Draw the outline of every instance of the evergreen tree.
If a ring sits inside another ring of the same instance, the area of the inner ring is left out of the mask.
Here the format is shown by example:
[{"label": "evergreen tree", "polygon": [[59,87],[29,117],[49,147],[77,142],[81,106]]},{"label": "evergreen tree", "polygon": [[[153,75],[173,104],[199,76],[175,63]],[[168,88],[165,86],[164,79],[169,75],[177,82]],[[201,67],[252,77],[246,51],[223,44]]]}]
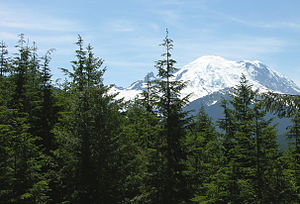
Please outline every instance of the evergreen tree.
[{"label": "evergreen tree", "polygon": [[160,153],[162,146],[162,139],[160,135],[162,127],[157,116],[151,111],[147,110],[148,106],[145,106],[144,99],[140,99],[128,104],[125,116],[126,120],[124,124],[122,135],[122,143],[128,157],[127,159],[128,163],[124,168],[127,172],[125,187],[126,191],[126,202],[133,203],[157,203],[161,202],[162,194],[162,190],[161,185],[163,176],[162,172],[165,162],[165,160]]},{"label": "evergreen tree", "polygon": [[281,185],[275,177],[282,177],[282,172],[280,169],[280,159],[279,161],[280,154],[278,150],[276,125],[271,125],[273,119],[266,120],[267,111],[263,109],[261,103],[256,102],[254,106],[254,120],[255,122],[254,127],[255,129],[254,136],[256,148],[255,147],[256,157],[256,170],[255,183],[254,185],[256,190],[255,194],[257,197],[257,203],[264,203],[268,202],[275,203],[287,202],[284,200],[284,196],[281,190],[279,190],[278,186]]},{"label": "evergreen tree", "polygon": [[172,80],[173,73],[178,69],[174,67],[176,61],[171,58],[171,51],[173,48],[173,41],[168,36],[168,32],[167,30],[165,39],[161,45],[165,48],[165,53],[162,54],[163,59],[156,61],[156,67],[158,70],[158,77],[160,80],[155,81],[157,103],[158,115],[160,115],[164,129],[161,136],[165,141],[165,145],[161,153],[166,159],[166,166],[164,178],[162,183],[163,193],[163,197],[161,202],[168,203],[179,203],[187,201],[186,185],[186,181],[183,174],[184,167],[183,162],[186,158],[186,155],[183,146],[184,138],[186,133],[185,128],[187,125],[189,119],[186,112],[182,111],[182,108],[188,103],[188,96],[181,99],[180,96],[180,91],[187,85],[184,82]]},{"label": "evergreen tree", "polygon": [[42,138],[42,135],[40,135],[40,125],[41,121],[40,114],[42,107],[42,100],[41,95],[42,97],[41,88],[41,81],[40,64],[40,60],[36,50],[38,50],[34,41],[32,47],[28,47],[29,51],[29,61],[27,69],[25,73],[25,78],[26,78],[24,86],[25,90],[25,93],[24,93],[26,101],[24,104],[24,109],[28,115],[28,119],[30,124],[29,133],[37,137]]},{"label": "evergreen tree", "polygon": [[[12,200],[13,194],[14,172],[13,173],[12,162],[13,154],[14,152],[11,146],[12,142],[13,144],[12,137],[13,133],[14,135],[14,131],[10,121],[11,121],[11,117],[13,110],[9,109],[5,105],[1,104],[0,107],[0,159],[1,157],[0,164],[0,200],[8,203]],[[3,103],[3,97],[1,94],[1,102]]]},{"label": "evergreen tree", "polygon": [[254,112],[251,106],[254,101],[255,93],[252,91],[251,86],[247,85],[247,80],[243,75],[240,83],[235,90],[233,100],[231,103],[235,111],[234,117],[236,118],[237,122],[237,126],[235,134],[236,143],[234,147],[234,154],[233,165],[234,173],[237,178],[238,194],[235,201],[240,202],[245,201],[252,202],[255,200],[254,195],[254,187],[251,179],[253,176],[255,164],[255,142],[253,139],[253,120]]},{"label": "evergreen tree", "polygon": [[13,96],[12,104],[14,108],[18,108],[22,112],[28,112],[28,109],[26,105],[27,100],[26,99],[26,78],[28,70],[29,64],[29,62],[30,50],[28,46],[26,46],[26,42],[22,33],[20,37],[18,44],[16,47],[18,48],[18,53],[16,57],[14,58],[13,62],[14,68],[12,77],[14,81],[15,87],[13,88],[15,88]]},{"label": "evergreen tree", "polygon": [[299,202],[300,198],[300,170],[299,172],[300,166],[300,144],[299,123],[300,97],[299,95],[283,94],[269,92],[261,96],[265,99],[262,103],[264,107],[268,110],[275,112],[279,117],[287,117],[291,119],[292,125],[289,129],[287,134],[291,141],[289,148],[288,155],[286,159],[290,162],[284,170],[289,175],[293,175],[288,179],[293,187],[294,186],[290,192],[290,197],[293,202]]},{"label": "evergreen tree", "polygon": [[298,202],[300,201],[300,113],[299,111],[293,116],[292,120],[291,118],[292,125],[289,129],[288,136],[291,140],[292,142],[290,146],[290,155],[291,161],[290,168],[288,169],[292,170],[293,174],[293,178],[295,185],[295,190],[294,192],[295,196],[295,201]]},{"label": "evergreen tree", "polygon": [[276,113],[280,117],[290,117],[294,115],[299,111],[300,107],[300,95],[284,94],[275,93],[271,92],[261,94],[261,95],[264,99],[262,105],[268,110]]},{"label": "evergreen tree", "polygon": [[94,56],[92,49],[90,45],[85,50],[83,47],[83,41],[80,35],[77,43],[78,47],[76,51],[77,60],[72,61],[73,68],[73,72],[65,71],[72,81],[66,88],[68,100],[70,107],[69,113],[65,114],[55,131],[61,146],[56,153],[59,159],[62,159],[62,181],[66,187],[67,195],[62,199],[78,203],[92,203],[97,201],[99,203],[114,203],[118,202],[122,199],[121,186],[122,181],[120,143],[119,139],[120,129],[120,117],[118,101],[114,101],[114,95],[108,95],[109,88],[103,84],[103,76],[105,69],[100,69],[104,61]]},{"label": "evergreen tree", "polygon": [[51,75],[49,65],[51,59],[50,55],[53,51],[53,49],[47,51],[45,55],[42,57],[43,63],[41,66],[40,93],[41,91],[40,102],[40,107],[37,118],[39,121],[37,130],[37,134],[41,137],[43,148],[45,148],[45,152],[49,155],[50,151],[55,149],[54,139],[54,135],[52,131],[57,120],[57,114],[58,108],[56,104],[56,100],[53,91],[54,89],[51,82]]},{"label": "evergreen tree", "polygon": [[31,50],[25,44],[24,36],[21,35],[18,47],[19,49],[17,55],[10,64],[6,64],[6,74],[1,76],[1,87],[6,86],[6,91],[1,92],[1,119],[0,123],[1,129],[1,149],[5,160],[5,164],[1,166],[2,173],[6,176],[3,182],[5,186],[1,186],[1,192],[5,193],[1,200],[7,203],[43,203],[49,200],[48,191],[49,193],[48,181],[43,172],[44,161],[44,156],[40,151],[39,145],[37,147],[38,136],[31,134],[30,130],[32,126],[30,122],[32,111],[35,107],[28,91],[32,88],[29,75]]},{"label": "evergreen tree", "polygon": [[0,48],[0,92],[1,96],[0,105],[3,105],[8,106],[11,101],[12,94],[13,84],[11,81],[12,66],[10,57],[8,56],[8,52],[7,47],[3,41],[1,41]]},{"label": "evergreen tree", "polygon": [[243,74],[239,85],[234,90],[230,104],[232,108],[228,107],[224,101],[223,104],[225,118],[219,122],[220,128],[225,131],[223,137],[225,162],[224,167],[219,176],[226,178],[224,185],[223,192],[224,197],[222,199],[228,202],[238,203],[243,202],[253,202],[262,203],[269,202],[273,199],[275,191],[277,184],[274,180],[275,176],[274,172],[276,171],[279,156],[278,147],[276,140],[277,134],[275,130],[275,126],[270,125],[272,120],[265,120],[266,112],[256,100],[257,94],[253,90]]},{"label": "evergreen tree", "polygon": [[7,57],[8,53],[7,47],[3,41],[1,41],[0,46],[0,75],[1,77],[6,76],[8,71],[9,71],[9,58]]},{"label": "evergreen tree", "polygon": [[39,58],[37,54],[37,48],[34,42],[32,47],[29,47],[29,42],[24,39],[24,35],[20,34],[20,39],[17,46],[18,52],[13,60],[13,71],[11,77],[13,81],[14,87],[13,85],[14,90],[12,102],[12,106],[10,107],[16,108],[21,112],[26,113],[28,118],[29,126],[29,133],[36,137],[41,137],[38,132],[39,132],[39,125],[40,121],[39,114],[41,107],[41,98],[40,83]]},{"label": "evergreen tree", "polygon": [[[255,145],[252,137],[253,133],[253,111],[251,107],[250,107],[253,102],[255,94],[251,89],[251,86],[248,86],[246,78],[242,76],[240,84],[235,88],[230,103],[234,110],[225,110],[225,112],[230,113],[230,118],[234,120],[228,123],[230,124],[234,124],[232,128],[230,126],[225,129],[227,133],[234,134],[225,136],[225,140],[226,144],[229,137],[229,145],[230,149],[226,151],[229,151],[226,170],[229,183],[227,191],[228,191],[226,199],[234,203],[238,203],[244,201],[249,201],[254,200],[254,188],[251,182],[251,178],[253,177],[255,163],[254,158],[255,153],[254,150]],[[224,120],[224,122],[228,122],[228,120]]]},{"label": "evergreen tree", "polygon": [[220,153],[219,144],[216,130],[211,118],[205,113],[204,107],[202,107],[196,117],[196,119],[191,125],[190,130],[187,135],[185,145],[187,149],[187,153],[186,168],[185,173],[189,177],[190,195],[192,196],[192,200],[199,203],[204,202],[214,202],[216,201],[214,196],[210,196],[215,193],[217,187],[213,181],[216,173],[220,167],[219,161]]},{"label": "evergreen tree", "polygon": [[220,168],[216,174],[215,179],[212,183],[218,187],[213,191],[209,191],[208,197],[214,198],[216,202],[234,202],[238,195],[238,187],[237,176],[235,175],[236,171],[236,165],[234,162],[235,154],[236,154],[235,150],[235,146],[237,142],[235,135],[237,126],[237,122],[234,116],[235,112],[230,103],[231,101],[224,100],[223,98],[221,106],[223,109],[224,118],[218,120],[217,123],[219,127],[222,131],[220,134],[221,140],[221,144],[220,148],[221,150],[221,154],[219,160],[220,164]]}]

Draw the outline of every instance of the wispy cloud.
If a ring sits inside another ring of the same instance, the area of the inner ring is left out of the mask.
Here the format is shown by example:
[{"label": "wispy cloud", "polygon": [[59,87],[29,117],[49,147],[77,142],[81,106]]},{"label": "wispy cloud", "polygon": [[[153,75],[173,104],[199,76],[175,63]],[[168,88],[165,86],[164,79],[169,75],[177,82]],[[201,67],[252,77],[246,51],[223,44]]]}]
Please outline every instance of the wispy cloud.
[{"label": "wispy cloud", "polygon": [[108,28],[112,30],[112,31],[119,32],[130,32],[135,30],[135,26],[134,26],[133,22],[129,21],[130,20],[118,19],[113,19],[115,20],[111,20],[106,23]]},{"label": "wispy cloud", "polygon": [[149,26],[152,30],[159,31],[160,30],[160,26],[158,24],[154,23],[150,23]]},{"label": "wispy cloud", "polygon": [[270,53],[274,53],[282,51],[284,47],[288,46],[291,43],[276,38],[270,37],[245,37],[247,38],[242,38],[240,39],[227,41],[223,42],[218,46],[220,50],[224,50],[228,53],[232,53],[235,55],[239,55],[239,57],[241,53],[244,53],[244,55],[251,56],[257,56],[263,54]]},{"label": "wispy cloud", "polygon": [[269,37],[237,37],[236,39],[226,40],[219,40],[207,42],[200,42],[196,43],[188,42],[177,42],[176,47],[179,51],[177,53],[180,62],[186,63],[199,57],[203,55],[218,55],[229,58],[237,60],[241,59],[258,58],[264,55],[268,55],[282,52],[285,48],[291,44],[291,42],[289,42],[275,38]]},{"label": "wispy cloud", "polygon": [[149,63],[137,62],[121,61],[107,61],[107,64],[111,65],[113,67],[120,67],[118,66],[127,67],[136,68],[145,67],[147,66],[152,67],[153,65]]},{"label": "wispy cloud", "polygon": [[[26,36],[25,34],[25,39],[29,41],[29,43],[34,41],[35,42],[39,44],[41,43],[43,44],[47,44],[58,45],[68,43],[70,44],[75,42],[76,40],[76,35],[60,34],[59,36],[58,34],[54,35],[41,35],[33,34],[35,35]],[[7,41],[13,41],[17,42],[17,41],[19,38],[18,34],[17,34],[13,32],[0,32],[0,40]]]},{"label": "wispy cloud", "polygon": [[278,22],[261,23],[253,24],[253,25],[257,27],[268,28],[272,28],[279,29],[286,28],[291,29],[298,30],[300,29],[300,25],[299,23],[289,22],[280,21]]},{"label": "wispy cloud", "polygon": [[68,43],[70,44],[76,42],[77,38],[77,36],[76,35],[72,35],[62,34],[64,35],[59,35],[43,36],[33,36],[31,37],[34,41],[42,43],[55,44]]},{"label": "wispy cloud", "polygon": [[12,9],[4,4],[0,4],[0,27],[5,28],[9,28],[26,30],[55,31],[76,31],[80,30],[80,26],[76,21],[72,20],[54,17],[48,15],[44,15],[28,8],[24,8],[20,9],[16,8]]},{"label": "wispy cloud", "polygon": [[242,18],[238,18],[227,14],[220,13],[210,10],[211,13],[214,13],[215,16],[219,16],[221,19],[237,23],[248,26],[257,28],[274,29],[284,29],[282,28],[298,30],[300,29],[300,23],[293,22],[287,21],[265,21],[257,20],[259,21],[247,20]]},{"label": "wispy cloud", "polygon": [[181,18],[181,17],[178,11],[169,9],[164,9],[160,10],[156,10],[155,13],[156,13],[160,16],[160,20],[164,22],[168,25],[175,26],[175,27],[179,27],[179,22]]},{"label": "wispy cloud", "polygon": [[[13,28],[24,29],[35,30],[54,31],[73,31],[78,30],[78,26],[77,28],[74,23],[70,21],[61,19],[49,19],[42,21],[44,22],[40,22],[37,20],[30,20],[29,18],[24,20],[24,19],[20,20],[16,19],[9,19],[6,17],[7,19],[3,21],[0,22],[0,26],[3,27]],[[5,19],[1,15],[0,18]]]},{"label": "wispy cloud", "polygon": [[15,33],[5,32],[0,32],[0,39],[5,41],[8,40],[17,40],[18,38],[17,34],[16,36]]}]

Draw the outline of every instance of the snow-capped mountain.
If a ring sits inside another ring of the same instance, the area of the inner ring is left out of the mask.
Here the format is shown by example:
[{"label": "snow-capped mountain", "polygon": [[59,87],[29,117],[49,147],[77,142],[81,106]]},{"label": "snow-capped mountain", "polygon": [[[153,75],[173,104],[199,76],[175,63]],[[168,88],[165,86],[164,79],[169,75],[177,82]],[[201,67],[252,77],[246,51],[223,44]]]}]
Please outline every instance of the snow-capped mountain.
[{"label": "snow-capped mountain", "polygon": [[[274,71],[266,65],[258,61],[247,61],[249,60],[237,61],[227,60],[218,56],[203,56],[199,58],[183,67],[176,72],[172,80],[180,80],[188,82],[187,87],[182,92],[182,96],[186,96],[188,94],[192,94],[190,98],[190,103],[184,109],[194,114],[198,113],[199,109],[203,106],[210,117],[215,121],[223,117],[223,110],[221,106],[221,98],[230,99],[229,93],[232,92],[233,88],[239,83],[241,75],[244,74],[248,80],[250,85],[252,85],[254,90],[258,90],[262,92],[268,91],[291,94],[300,94],[300,88],[292,81]],[[143,80],[140,80],[133,83],[127,88],[123,88],[113,87],[112,92],[114,93],[119,92],[118,98],[124,98],[126,101],[134,98],[145,88],[148,81],[156,79],[152,72],[147,74]],[[285,118],[281,119],[270,113],[268,113],[268,118],[275,118],[272,124],[278,124],[277,128],[280,134],[285,133],[286,129],[290,124],[289,119]],[[284,148],[287,142],[284,137],[279,137],[278,140],[283,148]]]},{"label": "snow-capped mountain", "polygon": [[[187,81],[188,83],[187,87],[182,92],[182,97],[191,94],[190,101],[193,101],[197,99],[214,93],[223,90],[228,90],[239,83],[241,75],[244,74],[249,81],[249,84],[253,84],[253,89],[262,92],[269,91],[293,94],[300,94],[300,88],[292,81],[281,75],[259,61],[250,61],[246,60],[240,61],[231,61],[218,56],[203,56],[199,58],[183,67],[176,72],[172,80],[178,80]],[[118,97],[122,98],[123,97],[127,100],[133,99],[138,94],[145,88],[145,83],[156,78],[152,72],[151,72],[142,80],[137,81],[127,88],[119,88],[115,87],[111,90],[114,92],[120,92]]]},{"label": "snow-capped mountain", "polygon": [[150,72],[145,76],[143,80],[139,80],[133,83],[127,88],[113,86],[110,90],[111,93],[116,94],[114,93],[119,93],[116,98],[119,99],[124,98],[125,101],[131,100],[135,98],[137,96],[146,88],[146,84],[148,81],[152,81],[156,79],[153,72]]}]

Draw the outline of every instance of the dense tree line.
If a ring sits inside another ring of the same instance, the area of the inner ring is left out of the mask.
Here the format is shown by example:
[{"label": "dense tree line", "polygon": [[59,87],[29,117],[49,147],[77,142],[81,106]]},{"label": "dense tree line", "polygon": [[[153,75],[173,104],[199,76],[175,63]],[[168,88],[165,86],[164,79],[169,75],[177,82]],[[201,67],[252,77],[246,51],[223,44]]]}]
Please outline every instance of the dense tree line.
[{"label": "dense tree line", "polygon": [[[67,80],[55,87],[51,81],[50,64],[52,50],[47,51],[43,56],[39,56],[35,42],[31,45],[21,34],[16,47],[16,53],[10,54],[4,42],[0,43],[0,203],[300,203],[300,131],[299,96],[281,95],[272,93],[261,95],[254,91],[245,76],[241,76],[240,83],[235,88],[229,100],[223,100],[222,105],[224,116],[214,123],[202,107],[195,116],[182,110],[188,103],[189,96],[182,97],[181,92],[187,82],[173,80],[172,76],[176,69],[176,62],[172,57],[173,42],[168,36],[168,31],[162,43],[163,53],[155,65],[158,72],[158,80],[148,82],[142,94],[133,101],[126,102],[116,99],[116,95],[109,93],[111,86],[104,85],[103,79],[106,69],[103,65],[103,60],[95,56],[91,45],[85,46],[82,37],[78,36],[75,58],[71,63],[72,69],[62,68]],[[285,134],[291,139],[287,150],[279,149],[277,128],[266,116],[268,111],[276,112],[281,117],[290,117],[292,125]]]}]

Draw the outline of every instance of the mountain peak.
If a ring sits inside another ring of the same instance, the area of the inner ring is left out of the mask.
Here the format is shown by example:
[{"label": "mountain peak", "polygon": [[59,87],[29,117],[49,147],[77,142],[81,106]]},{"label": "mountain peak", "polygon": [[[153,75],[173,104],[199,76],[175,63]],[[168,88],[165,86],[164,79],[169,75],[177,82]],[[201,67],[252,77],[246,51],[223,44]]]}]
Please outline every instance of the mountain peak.
[{"label": "mountain peak", "polygon": [[192,63],[195,62],[200,62],[200,61],[202,62],[207,61],[211,62],[216,61],[229,61],[224,58],[220,56],[214,55],[205,55],[203,56],[202,56],[193,61]]},{"label": "mountain peak", "polygon": [[185,66],[175,74],[176,80],[189,81],[188,86],[184,91],[183,89],[184,94],[193,93],[191,99],[194,100],[225,88],[233,87],[239,83],[241,75],[244,74],[249,81],[249,84],[252,84],[254,89],[257,89],[261,91],[272,91],[295,94],[300,92],[300,89],[290,80],[277,73],[261,62],[256,60],[254,61],[245,60],[241,61],[236,61],[228,60],[218,56],[203,56]]},{"label": "mountain peak", "polygon": [[144,84],[148,82],[148,81],[152,81],[156,79],[156,77],[155,77],[153,72],[149,72],[148,75],[147,73],[143,80],[139,80],[131,84],[129,88],[126,89],[138,90],[142,90],[144,88]]},{"label": "mountain peak", "polygon": [[206,65],[212,65],[219,66],[217,65],[223,66],[227,64],[231,64],[235,62],[233,61],[227,60],[219,56],[211,55],[205,55],[207,56],[202,56],[185,66],[188,66],[189,64],[189,68],[196,67],[200,68],[199,67],[200,64],[201,66],[200,67],[208,66]]},{"label": "mountain peak", "polygon": [[[241,75],[244,74],[254,89],[263,92],[269,91],[293,94],[300,94],[300,88],[292,81],[286,78],[274,71],[269,67],[261,62],[256,60],[254,61],[245,60],[241,61],[236,61],[228,60],[219,56],[209,55],[207,56],[203,56],[186,65],[174,73],[174,77],[173,80],[181,80],[187,82],[187,87],[182,92],[182,97],[192,93],[190,101],[206,96],[215,92],[234,87],[239,83]],[[143,84],[150,80],[156,79],[153,72],[147,74],[144,80],[140,80],[135,82],[128,88],[124,90],[120,90],[120,92],[125,91],[134,90],[137,92],[143,90]]]},{"label": "mountain peak", "polygon": [[146,82],[154,80],[156,77],[155,77],[153,72],[149,72],[149,74],[148,72],[144,78],[144,82],[146,83]]}]

